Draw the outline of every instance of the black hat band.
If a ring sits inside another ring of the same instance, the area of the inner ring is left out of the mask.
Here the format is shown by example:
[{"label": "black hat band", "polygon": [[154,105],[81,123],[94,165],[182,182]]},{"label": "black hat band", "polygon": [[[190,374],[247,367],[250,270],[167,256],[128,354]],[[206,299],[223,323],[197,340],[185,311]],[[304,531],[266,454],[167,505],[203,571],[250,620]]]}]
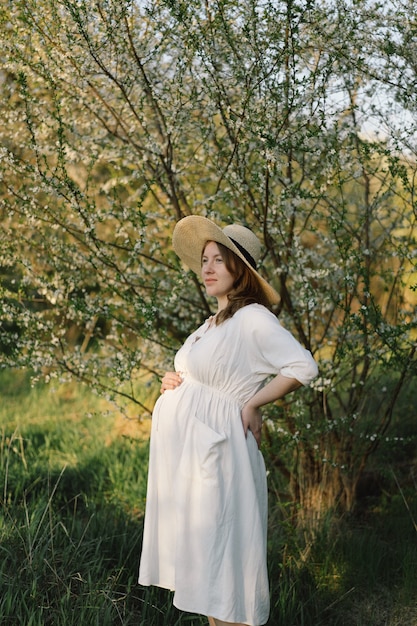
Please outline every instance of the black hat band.
[{"label": "black hat band", "polygon": [[244,257],[248,263],[252,266],[252,268],[256,270],[256,263],[254,259],[237,241],[230,237],[228,237],[238,249]]}]

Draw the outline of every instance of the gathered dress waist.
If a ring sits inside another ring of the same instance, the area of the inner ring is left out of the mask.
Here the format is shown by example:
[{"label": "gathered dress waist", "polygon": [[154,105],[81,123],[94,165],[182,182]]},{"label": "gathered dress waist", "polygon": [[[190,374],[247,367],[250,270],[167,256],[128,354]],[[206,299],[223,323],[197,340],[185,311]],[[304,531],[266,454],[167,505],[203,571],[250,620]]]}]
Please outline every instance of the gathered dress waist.
[{"label": "gathered dress waist", "polygon": [[244,404],[241,397],[231,391],[222,389],[206,383],[194,378],[189,374],[181,373],[183,380],[182,384],[186,384],[188,386],[192,386],[199,387],[203,390],[207,390],[208,393],[218,396],[222,398],[230,403],[235,403],[240,411]]}]

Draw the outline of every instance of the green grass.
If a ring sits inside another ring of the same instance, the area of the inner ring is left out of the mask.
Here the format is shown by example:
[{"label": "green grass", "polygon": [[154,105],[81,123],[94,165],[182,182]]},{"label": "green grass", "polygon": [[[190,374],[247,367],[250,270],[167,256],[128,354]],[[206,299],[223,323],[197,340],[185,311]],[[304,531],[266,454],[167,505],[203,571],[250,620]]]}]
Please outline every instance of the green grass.
[{"label": "green grass", "polygon": [[[108,625],[163,626],[207,624],[203,617],[180,613],[172,605],[171,594],[163,590],[141,588],[137,583],[146,483],[148,445],[131,424],[127,435],[120,435],[120,421],[100,399],[75,385],[31,387],[27,375],[16,372],[0,376],[1,402],[0,409],[0,624],[5,625],[104,626]],[[417,626],[417,552],[417,504],[415,485],[398,486],[394,480],[384,496],[366,503],[360,514],[343,522],[336,532],[331,524],[319,534],[307,555],[280,507],[272,506],[270,514],[269,553],[272,609],[268,626]]]}]

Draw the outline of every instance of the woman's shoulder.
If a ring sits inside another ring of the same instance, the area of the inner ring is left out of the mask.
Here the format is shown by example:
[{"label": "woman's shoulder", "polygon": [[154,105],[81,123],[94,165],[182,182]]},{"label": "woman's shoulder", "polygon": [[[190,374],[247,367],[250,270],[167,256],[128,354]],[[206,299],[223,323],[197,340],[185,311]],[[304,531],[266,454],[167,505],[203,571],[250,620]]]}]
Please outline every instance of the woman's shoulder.
[{"label": "woman's shoulder", "polygon": [[265,323],[270,324],[270,323],[280,325],[278,318],[274,314],[273,312],[263,305],[256,303],[252,303],[241,308],[236,312],[234,317],[241,323],[248,323],[254,325]]}]

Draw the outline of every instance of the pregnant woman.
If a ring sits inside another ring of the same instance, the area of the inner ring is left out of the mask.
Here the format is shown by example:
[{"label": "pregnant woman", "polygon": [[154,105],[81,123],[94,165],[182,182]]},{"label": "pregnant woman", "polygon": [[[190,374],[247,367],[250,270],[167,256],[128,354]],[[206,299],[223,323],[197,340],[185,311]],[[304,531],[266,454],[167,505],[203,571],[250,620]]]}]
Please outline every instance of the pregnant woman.
[{"label": "pregnant woman", "polygon": [[236,625],[262,626],[267,622],[269,613],[269,587],[266,562],[267,490],[265,464],[259,448],[262,424],[261,407],[310,382],[317,374],[317,366],[310,353],[281,325],[269,308],[280,297],[257,271],[256,264],[260,256],[260,242],[254,233],[243,226],[234,224],[221,228],[205,217],[190,216],[178,221],[173,234],[173,247],[182,261],[202,278],[208,296],[217,299],[217,311],[189,336],[175,356],[174,371],[166,373],[162,380],[161,393],[153,411],[146,510],[139,582],[174,590],[174,606],[183,611],[207,615],[210,626]]}]

